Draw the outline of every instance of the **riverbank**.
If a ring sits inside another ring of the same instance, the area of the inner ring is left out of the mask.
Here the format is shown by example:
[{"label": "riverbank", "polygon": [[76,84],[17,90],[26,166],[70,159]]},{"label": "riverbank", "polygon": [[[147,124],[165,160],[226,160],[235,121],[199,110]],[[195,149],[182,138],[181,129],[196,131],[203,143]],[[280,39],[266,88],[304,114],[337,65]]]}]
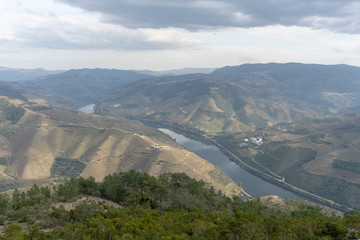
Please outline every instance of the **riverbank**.
[{"label": "riverbank", "polygon": [[157,122],[151,120],[143,119],[136,119],[147,125],[158,128],[167,128],[173,131],[178,132],[191,139],[197,140],[206,144],[213,145],[215,146],[221,151],[232,161],[241,167],[248,172],[257,176],[265,180],[266,181],[300,195],[313,201],[330,207],[342,211],[348,211],[352,208],[336,203],[331,200],[322,197],[312,193],[306,191],[284,181],[284,179],[280,179],[270,175],[258,169],[248,165],[237,156],[233,153],[227,149],[211,137],[199,131],[195,131],[184,126],[175,125],[171,123]]}]

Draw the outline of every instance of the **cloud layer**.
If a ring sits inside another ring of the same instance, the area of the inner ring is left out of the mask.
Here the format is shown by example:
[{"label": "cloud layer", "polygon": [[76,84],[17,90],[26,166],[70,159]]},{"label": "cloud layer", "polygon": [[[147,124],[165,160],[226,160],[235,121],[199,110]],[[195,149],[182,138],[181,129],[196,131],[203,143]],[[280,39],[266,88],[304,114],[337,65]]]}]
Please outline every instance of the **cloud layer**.
[{"label": "cloud layer", "polygon": [[43,67],[53,69],[59,69],[89,67],[102,67],[165,70],[173,68],[192,67],[215,67],[252,62],[299,62],[332,64],[341,63],[360,65],[360,2],[352,0],[253,0],[249,1],[239,0],[84,0],[18,0],[14,1],[0,0],[0,65],[12,67]]},{"label": "cloud layer", "polygon": [[[54,5],[50,2],[45,0],[38,0],[33,2],[39,6],[37,6],[31,3],[19,2],[4,4],[0,0],[0,11],[1,15],[0,28],[0,49],[31,48],[66,49],[100,49],[104,50],[108,49],[119,50],[137,50],[176,49],[196,46],[198,42],[183,31],[175,30],[170,28],[164,29],[133,29],[124,27],[120,25],[99,22],[97,17],[92,14],[82,13],[82,10],[73,9],[73,7]],[[58,6],[58,10],[53,8]],[[2,13],[1,8],[5,8]],[[44,6],[47,2],[48,6]]]},{"label": "cloud layer", "polygon": [[360,33],[360,5],[359,1],[353,0],[273,0],[266,1],[260,0],[184,0],[180,1],[176,0],[103,0],[99,1],[95,0],[56,0],[89,11],[99,13],[103,22],[118,24],[130,28],[166,28],[170,27],[187,29],[188,30],[197,30],[210,28],[231,27],[242,27],[247,28],[273,25],[296,26],[302,26],[317,29],[328,29],[335,32]]}]

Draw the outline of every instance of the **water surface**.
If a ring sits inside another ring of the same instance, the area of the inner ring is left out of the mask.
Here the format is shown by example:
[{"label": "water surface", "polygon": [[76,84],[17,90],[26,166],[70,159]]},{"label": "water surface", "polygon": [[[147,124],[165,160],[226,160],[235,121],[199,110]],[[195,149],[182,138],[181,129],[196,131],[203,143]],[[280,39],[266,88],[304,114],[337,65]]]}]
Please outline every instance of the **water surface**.
[{"label": "water surface", "polygon": [[243,189],[252,196],[257,197],[268,195],[277,195],[283,198],[289,198],[293,199],[304,200],[303,198],[288,190],[282,188],[278,186],[266,181],[259,177],[250,173],[243,169],[238,165],[233,162],[223,153],[214,145],[208,145],[198,141],[190,139],[180,134],[178,134],[168,129],[160,128],[159,130],[167,134],[171,137],[175,139],[177,143],[185,147],[185,148],[210,162],[214,165],[222,170],[235,182],[241,182]]},{"label": "water surface", "polygon": [[90,104],[85,106],[84,106],[80,108],[79,107],[79,111],[86,113],[94,113],[94,110],[95,104]]}]

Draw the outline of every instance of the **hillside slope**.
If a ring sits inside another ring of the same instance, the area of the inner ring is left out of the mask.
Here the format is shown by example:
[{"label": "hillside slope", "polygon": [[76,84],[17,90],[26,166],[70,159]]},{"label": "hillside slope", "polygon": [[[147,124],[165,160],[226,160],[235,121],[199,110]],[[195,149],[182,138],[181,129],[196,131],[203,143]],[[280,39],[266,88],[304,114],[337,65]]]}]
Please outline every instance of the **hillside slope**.
[{"label": "hillside slope", "polygon": [[211,74],[226,80],[239,84],[250,89],[262,89],[269,94],[273,93],[278,94],[293,101],[295,100],[303,102],[322,109],[322,113],[328,114],[333,113],[337,114],[354,109],[359,109],[360,103],[360,67],[345,65],[326,65],[312,64],[290,63],[285,64],[271,63],[266,64],[246,64],[238,66],[225,67],[216,70]]},{"label": "hillside slope", "polygon": [[24,109],[21,113],[11,120],[3,118],[0,134],[0,163],[3,176],[7,178],[34,179],[42,178],[75,177],[80,175],[86,177],[93,176],[97,180],[102,180],[104,176],[115,172],[131,170],[143,171],[156,176],[168,172],[184,172],[197,179],[202,179],[208,184],[227,193],[239,194],[240,189],[219,169],[173,142],[168,136],[152,128],[147,127],[139,123],[122,118],[104,117],[55,108],[33,106],[19,102],[13,103],[6,98],[2,98],[1,116],[5,115],[3,110],[8,106],[15,110]]},{"label": "hillside slope", "polygon": [[97,102],[99,111],[109,111],[121,115],[144,118],[144,117],[159,121],[165,121],[180,124],[186,124],[213,134],[223,132],[228,133],[260,128],[274,125],[281,122],[296,121],[326,115],[348,112],[355,112],[360,109],[360,68],[344,65],[324,65],[291,63],[285,64],[269,63],[271,64],[248,64],[217,69],[211,74],[195,74],[170,77],[162,77],[139,81],[99,95]]},{"label": "hillside slope", "polygon": [[120,115],[144,118],[144,117],[159,121],[163,121],[175,123],[182,125],[189,125],[213,134],[221,132],[239,132],[259,127],[270,126],[279,122],[297,120],[313,117],[319,114],[304,104],[287,102],[281,95],[266,93],[265,95],[265,90],[257,90],[245,88],[241,85],[225,81],[218,77],[210,75],[197,74],[172,77],[165,77],[139,81],[135,83],[124,86],[115,90],[107,92],[99,97],[97,109],[98,112],[112,112]]},{"label": "hillside slope", "polygon": [[0,67],[0,81],[7,81],[11,82],[16,81],[23,81],[33,79],[39,77],[41,77],[52,74],[56,74],[61,72],[63,71],[58,71],[48,70],[40,68],[36,69],[22,69],[14,68]]},{"label": "hillside slope", "polygon": [[[50,75],[29,81],[29,82],[42,88],[48,91],[48,95],[41,95],[47,99],[52,99],[51,94],[56,94],[74,100],[76,103],[76,107],[88,104],[93,102],[94,94],[106,89],[109,89],[121,86],[131,82],[149,77],[150,76],[133,71],[110,69],[78,69],[76,70],[70,70],[62,73]],[[36,94],[36,90],[30,93]],[[28,88],[24,87],[25,91]]]},{"label": "hillside slope", "polygon": [[[261,130],[231,135],[225,135],[216,137],[216,139],[250,165],[276,178],[298,187],[345,205],[353,207],[360,207],[360,161],[359,157],[360,143],[360,115],[347,115],[325,117],[294,123],[283,123],[270,128],[265,128]],[[263,140],[259,144],[253,138],[260,138]]]}]

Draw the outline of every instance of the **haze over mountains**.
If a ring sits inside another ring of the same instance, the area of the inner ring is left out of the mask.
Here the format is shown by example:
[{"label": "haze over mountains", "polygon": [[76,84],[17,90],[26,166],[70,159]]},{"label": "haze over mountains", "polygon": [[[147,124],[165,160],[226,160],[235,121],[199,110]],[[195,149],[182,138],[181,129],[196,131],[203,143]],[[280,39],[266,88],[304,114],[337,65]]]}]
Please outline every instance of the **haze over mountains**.
[{"label": "haze over mountains", "polygon": [[22,88],[27,93],[40,96],[54,102],[54,96],[48,97],[49,92],[60,98],[57,102],[74,107],[96,102],[100,103],[98,109],[103,111],[110,110],[120,114],[129,115],[135,111],[134,117],[150,117],[180,123],[198,124],[200,122],[209,122],[210,127],[204,127],[201,123],[198,127],[214,132],[225,131],[239,131],[249,128],[255,128],[263,126],[270,126],[282,121],[294,121],[326,114],[337,114],[355,111],[359,106],[360,89],[358,80],[360,73],[359,68],[345,65],[332,65],[300,64],[296,63],[282,64],[272,63],[268,64],[249,64],[218,69],[209,74],[187,75],[168,77],[167,76],[154,78],[148,75],[132,71],[97,69],[72,70],[55,75],[51,75],[28,82],[46,90],[41,95],[39,90],[31,91],[29,85]]},{"label": "haze over mountains", "polygon": [[[116,88],[121,86],[141,79],[150,78],[154,76],[171,75],[179,75],[183,73],[202,72],[209,72],[214,69],[202,69],[192,68],[178,69],[166,71],[149,71],[106,69],[75,69],[67,71],[51,71],[39,70],[42,74],[30,74],[38,71],[37,69],[29,70],[2,68],[7,70],[0,73],[0,76],[3,75],[3,81],[22,81],[19,83],[12,83],[19,89],[29,94],[49,99],[50,102],[70,106],[76,108],[94,101],[94,96],[98,93],[103,90]],[[25,82],[22,80],[28,80]]]},{"label": "haze over mountains", "polygon": [[53,71],[40,68],[36,69],[16,69],[12,68],[0,67],[0,81],[22,81],[31,79],[57,73],[64,72],[61,70]]},{"label": "haze over mountains", "polygon": [[[181,75],[167,73],[173,76],[150,76],[151,72],[122,70],[98,69],[86,69],[72,70],[61,73],[49,75],[26,81],[1,83],[7,89],[11,89],[6,96],[27,99],[31,102],[48,106],[58,106],[73,109],[89,104],[95,104],[95,114],[127,117],[133,119],[150,121],[162,124],[184,127],[193,131],[210,136],[248,164],[264,172],[271,172],[278,176],[285,177],[286,181],[308,191],[352,207],[360,205],[357,199],[360,188],[357,171],[359,160],[354,157],[359,148],[358,119],[356,114],[360,112],[360,68],[346,65],[326,65],[291,63],[285,64],[269,63],[267,64],[248,64],[217,69],[210,73],[196,73]],[[261,136],[262,144],[244,141]],[[142,159],[142,153],[137,158]]]},{"label": "haze over mountains", "polygon": [[100,97],[98,110],[115,112],[120,114],[157,119],[184,124],[188,124],[212,132],[230,132],[273,125],[285,121],[295,121],[327,114],[338,114],[351,111],[359,107],[360,85],[360,68],[343,65],[330,66],[298,64],[294,63],[286,64],[272,64],[265,64],[245,65],[233,67],[227,67],[215,70],[212,74],[202,75],[186,75],[174,77],[161,77],[137,82],[108,92]]}]

